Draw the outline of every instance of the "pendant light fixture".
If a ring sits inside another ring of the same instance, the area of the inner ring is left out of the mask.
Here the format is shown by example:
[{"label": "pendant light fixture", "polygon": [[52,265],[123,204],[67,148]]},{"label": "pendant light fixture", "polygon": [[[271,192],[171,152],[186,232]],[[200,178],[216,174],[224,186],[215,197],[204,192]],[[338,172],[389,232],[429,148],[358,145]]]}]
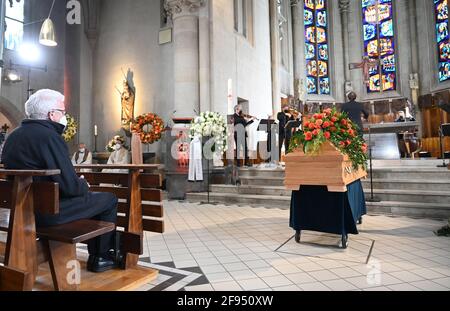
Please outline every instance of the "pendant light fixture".
[{"label": "pendant light fixture", "polygon": [[58,45],[56,39],[56,37],[54,25],[50,17],[56,0],[53,0],[53,2],[47,19],[43,22],[40,33],[39,38],[39,43],[45,46],[54,47]]}]

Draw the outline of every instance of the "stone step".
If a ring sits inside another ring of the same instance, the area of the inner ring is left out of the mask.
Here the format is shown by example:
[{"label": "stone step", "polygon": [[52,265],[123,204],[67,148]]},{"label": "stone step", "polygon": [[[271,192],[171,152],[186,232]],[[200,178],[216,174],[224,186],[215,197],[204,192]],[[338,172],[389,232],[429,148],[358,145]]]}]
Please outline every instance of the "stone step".
[{"label": "stone step", "polygon": [[366,202],[368,211],[372,214],[403,216],[422,218],[446,219],[450,218],[450,203],[445,204],[408,202],[388,201],[383,201],[374,203],[370,202]]},{"label": "stone step", "polygon": [[284,177],[280,178],[279,177],[267,178],[244,177],[240,177],[241,183],[242,185],[263,186],[270,186],[279,187],[284,186]]},{"label": "stone step", "polygon": [[450,183],[450,170],[445,169],[423,168],[415,168],[413,169],[377,169],[373,171],[373,178],[378,179],[411,180],[418,180],[427,181],[431,180],[436,181],[446,181]]},{"label": "stone step", "polygon": [[[450,203],[445,204],[433,203],[401,202],[399,201],[385,201],[376,203],[367,203],[368,214],[376,214],[425,218],[446,219],[450,217]],[[258,207],[288,209],[290,208],[290,197],[280,196],[246,195],[238,195],[231,193],[210,193],[210,202],[214,202],[227,205],[232,205]],[[194,203],[207,201],[207,193],[188,193],[186,201]]]},{"label": "stone step", "polygon": [[[415,191],[398,189],[374,189],[374,195],[383,201],[419,202],[422,203],[450,203],[450,192],[446,191],[414,190]],[[239,186],[227,185],[211,185],[211,192],[216,193],[225,193],[237,195],[253,195],[276,196],[283,196],[290,197],[292,192],[281,186],[266,186],[244,185]],[[370,188],[365,186],[364,190],[367,198],[370,196]]]},{"label": "stone step", "polygon": [[[448,191],[450,190],[450,181],[444,180],[436,180],[414,179],[392,179],[374,178],[374,189],[390,189],[409,190],[413,191],[418,190],[425,190]],[[275,177],[271,178],[247,177],[241,177],[240,180],[242,185],[260,186],[267,186],[280,187],[284,186],[284,178]],[[370,178],[361,180],[365,188],[370,188]]]},{"label": "stone step", "polygon": [[[373,182],[374,189],[389,189],[408,190],[412,191],[421,190],[444,191],[450,191],[450,182],[443,180],[433,180],[413,179],[409,180],[395,179],[374,179]],[[363,187],[370,190],[370,178],[362,180]]]},{"label": "stone step", "polygon": [[253,195],[257,195],[280,196],[286,196],[290,197],[292,192],[293,191],[286,190],[284,186],[266,186],[244,185],[239,186],[225,185],[211,185],[211,192],[220,193],[246,194]]},{"label": "stone step", "polygon": [[[444,204],[450,204],[450,191],[435,191],[417,190],[413,191],[409,190],[387,189],[374,189],[374,196],[382,201],[409,202],[415,202],[433,204],[433,203]],[[370,197],[370,189],[364,189],[365,194],[366,198]]]},{"label": "stone step", "polygon": [[239,169],[239,177],[242,178],[284,178],[285,174],[285,173],[284,169],[262,169],[242,168],[244,169]]},{"label": "stone step", "polygon": [[[228,205],[234,205],[271,208],[290,209],[290,197],[286,196],[277,196],[255,195],[237,195],[233,193],[218,193],[210,192],[210,202],[215,202]],[[186,197],[186,201],[191,202],[207,202],[207,193],[188,193]]]},{"label": "stone step", "polygon": [[[450,170],[441,168],[425,167],[413,167],[415,168],[406,167],[404,168],[378,168],[373,170],[373,177],[376,179],[412,180],[422,180],[447,181],[450,185]],[[255,179],[268,179],[275,180],[284,179],[285,173],[283,169],[258,169],[247,168],[239,170],[239,176],[242,180]],[[276,184],[280,184],[278,180]]]}]

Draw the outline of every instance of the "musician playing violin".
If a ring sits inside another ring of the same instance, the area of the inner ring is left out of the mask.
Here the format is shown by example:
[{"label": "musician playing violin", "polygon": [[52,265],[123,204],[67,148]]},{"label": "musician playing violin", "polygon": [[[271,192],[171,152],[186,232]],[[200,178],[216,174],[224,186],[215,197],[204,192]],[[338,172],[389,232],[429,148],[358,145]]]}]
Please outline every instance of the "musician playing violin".
[{"label": "musician playing violin", "polygon": [[[243,114],[243,110],[241,105],[235,105],[235,112],[233,117],[234,121],[235,131],[234,136],[236,144],[236,150],[235,157],[237,161],[237,166],[240,167],[241,165],[240,156],[242,151],[244,152],[245,166],[251,166],[248,155],[247,136],[246,127],[253,123],[255,119],[254,117]],[[242,126],[244,130],[242,132]]]},{"label": "musician playing violin", "polygon": [[282,107],[282,112],[278,113],[277,118],[279,122],[279,149],[280,159],[281,157],[282,148],[283,144],[284,144],[286,152],[287,153],[289,149],[289,144],[292,137],[292,130],[291,128],[287,128],[287,125],[289,121],[294,121],[295,119],[291,112],[290,106],[286,105]]}]

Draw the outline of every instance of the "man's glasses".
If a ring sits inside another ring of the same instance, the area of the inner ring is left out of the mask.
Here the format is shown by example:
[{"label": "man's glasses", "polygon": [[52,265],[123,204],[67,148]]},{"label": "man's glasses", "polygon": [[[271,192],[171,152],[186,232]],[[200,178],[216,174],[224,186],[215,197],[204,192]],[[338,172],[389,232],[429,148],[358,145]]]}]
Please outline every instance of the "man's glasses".
[{"label": "man's glasses", "polygon": [[53,109],[52,112],[56,112],[55,111],[62,113],[64,116],[66,113],[66,111],[64,110],[57,109]]}]

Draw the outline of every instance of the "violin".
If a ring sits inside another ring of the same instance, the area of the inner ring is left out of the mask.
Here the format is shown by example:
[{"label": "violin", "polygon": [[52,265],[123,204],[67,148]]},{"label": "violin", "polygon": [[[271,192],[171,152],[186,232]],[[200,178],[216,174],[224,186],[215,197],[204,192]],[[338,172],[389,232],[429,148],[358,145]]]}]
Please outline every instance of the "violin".
[{"label": "violin", "polygon": [[302,114],[298,111],[295,109],[290,108],[288,113],[284,113],[289,117],[293,116],[292,117],[297,120],[301,117]]},{"label": "violin", "polygon": [[241,114],[242,117],[248,119],[252,119],[259,120],[259,119],[251,115],[245,114]]}]

